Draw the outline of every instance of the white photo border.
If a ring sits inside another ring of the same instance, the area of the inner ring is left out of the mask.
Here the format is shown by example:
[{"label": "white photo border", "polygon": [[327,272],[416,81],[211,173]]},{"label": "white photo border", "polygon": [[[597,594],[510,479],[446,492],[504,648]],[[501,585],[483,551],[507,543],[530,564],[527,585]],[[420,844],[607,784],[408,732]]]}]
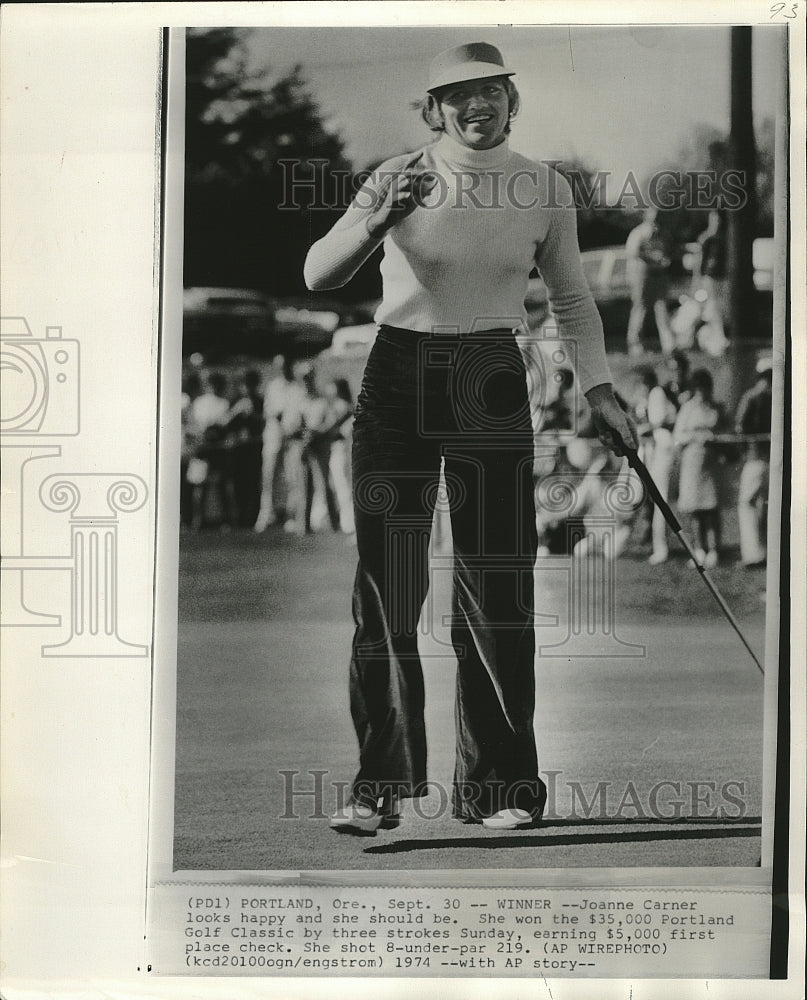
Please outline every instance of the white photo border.
[{"label": "white photo border", "polygon": [[[35,996],[45,987],[64,996],[221,996],[221,980],[150,980],[143,957],[146,886],[173,869],[164,831],[173,830],[172,781],[165,769],[175,709],[173,681],[163,665],[176,655],[176,529],[170,480],[178,466],[179,423],[171,374],[180,371],[181,287],[172,268],[182,257],[169,226],[158,240],[162,195],[176,198],[183,183],[171,166],[181,159],[181,135],[162,133],[161,103],[177,96],[161,86],[166,55],[164,26],[219,24],[225,9],[227,23],[400,23],[406,18],[457,24],[498,22],[502,7],[485,1],[475,4],[404,4],[200,4],[92,5],[23,4],[3,10],[3,187],[3,313],[23,316],[38,339],[50,325],[60,325],[65,339],[78,338],[87,374],[81,381],[81,433],[56,430],[58,454],[68,469],[58,477],[111,476],[104,489],[116,488],[114,565],[121,594],[109,649],[62,660],[41,655],[48,625],[3,632],[4,795],[10,813],[4,833],[4,990],[9,997]],[[709,982],[709,996],[797,996],[804,937],[804,759],[804,619],[795,609],[804,609],[804,462],[792,463],[792,514],[789,636],[792,668],[789,771],[790,981]],[[671,23],[767,22],[771,5],[682,3],[674,9],[649,4],[579,5],[516,3],[507,5],[512,23]],[[804,92],[804,11],[799,4],[800,20],[791,27],[790,176],[792,376],[796,386],[805,369],[804,252],[804,110],[795,96]],[[36,582],[34,606],[71,614],[65,580],[64,512],[79,522],[74,492],[62,506],[62,486],[46,516],[35,523],[29,560],[47,555],[55,565]],[[434,994],[523,996],[520,981],[438,981]],[[625,996],[627,982],[551,980],[554,996]],[[378,995],[378,982],[362,980],[305,982],[307,996]],[[706,996],[702,981],[630,983],[637,998],[668,989]],[[263,996],[282,995],[303,983],[243,979],[238,988]],[[796,394],[789,443],[804,441],[805,412]],[[109,386],[125,376],[121,413]],[[88,501],[87,478],[78,479],[78,497]],[[390,983],[388,995],[403,993],[407,985]],[[350,873],[343,884],[361,884],[360,873]],[[766,726],[777,712],[768,696]],[[87,520],[110,515],[93,507]]]}]

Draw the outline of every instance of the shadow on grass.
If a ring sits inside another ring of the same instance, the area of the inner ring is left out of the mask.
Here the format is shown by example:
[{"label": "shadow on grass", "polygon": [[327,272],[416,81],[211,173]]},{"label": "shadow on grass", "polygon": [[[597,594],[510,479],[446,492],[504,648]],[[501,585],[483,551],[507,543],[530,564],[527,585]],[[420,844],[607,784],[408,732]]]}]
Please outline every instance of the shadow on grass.
[{"label": "shadow on grass", "polygon": [[762,816],[717,816],[649,817],[641,816],[616,818],[618,817],[601,816],[599,817],[581,817],[552,819],[545,817],[539,823],[540,828],[582,826],[647,826],[654,825],[673,826],[677,825],[698,826],[716,825],[725,826],[735,825],[746,826],[761,826]]},{"label": "shadow on grass", "polygon": [[[623,829],[611,831],[563,834],[522,833],[515,830],[503,836],[490,834],[479,837],[429,838],[400,840],[385,844],[372,845],[364,849],[364,854],[392,854],[455,848],[478,848],[492,850],[592,844],[615,844],[653,842],[672,840],[696,840],[759,837],[761,833],[761,817],[737,819],[686,819],[650,821],[663,828],[636,830]],[[615,820],[605,819],[580,819],[541,824],[541,829],[575,826],[579,827],[649,825],[646,819]]]}]

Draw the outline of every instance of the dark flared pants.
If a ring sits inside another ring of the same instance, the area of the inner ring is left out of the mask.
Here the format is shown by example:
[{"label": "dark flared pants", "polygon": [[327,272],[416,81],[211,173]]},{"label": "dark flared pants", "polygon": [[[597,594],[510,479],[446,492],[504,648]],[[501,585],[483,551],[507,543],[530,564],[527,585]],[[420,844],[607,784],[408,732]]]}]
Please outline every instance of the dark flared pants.
[{"label": "dark flared pants", "polygon": [[533,725],[534,699],[533,570],[537,546],[532,473],[533,442],[523,358],[510,331],[467,335],[421,334],[382,326],[369,358],[357,404],[353,446],[353,487],[359,560],[353,596],[355,631],[350,669],[351,709],[360,747],[360,767],[353,786],[353,800],[366,803],[388,794],[414,798],[427,792],[423,675],[417,647],[417,625],[429,584],[428,547],[443,458],[454,548],[451,640],[458,660],[455,709],[456,759],[452,800],[454,816],[472,823],[503,808],[521,808],[540,814],[544,791],[538,772]]}]

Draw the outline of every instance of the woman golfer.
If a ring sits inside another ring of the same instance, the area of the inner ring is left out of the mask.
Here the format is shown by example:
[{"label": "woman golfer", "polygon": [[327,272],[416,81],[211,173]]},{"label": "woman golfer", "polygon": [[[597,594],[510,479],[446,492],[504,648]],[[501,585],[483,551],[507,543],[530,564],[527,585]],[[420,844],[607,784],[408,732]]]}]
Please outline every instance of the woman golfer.
[{"label": "woman golfer", "polygon": [[448,49],[433,61],[422,114],[438,141],[381,165],[328,235],[312,246],[305,263],[305,280],[312,291],[340,287],[382,243],[383,299],[375,317],[379,327],[354,413],[353,486],[359,563],[353,593],[355,631],[350,668],[351,711],[358,738],[360,764],[347,807],[330,821],[335,831],[365,835],[398,823],[398,799],[427,794],[423,677],[415,635],[428,584],[428,544],[442,458],[454,545],[451,638],[458,661],[455,716],[457,746],[452,801],[454,818],[498,830],[530,826],[540,819],[546,792],[539,775],[533,725],[534,695],[533,569],[537,546],[532,474],[533,442],[525,368],[514,334],[526,327],[524,301],[531,269],[539,268],[564,337],[576,342],[578,382],[588,398],[601,439],[615,450],[636,446],[633,430],[612,393],[600,319],[581,270],[572,195],[567,182],[548,166],[528,160],[509,148],[510,121],[518,109],[518,95],[498,49],[482,42]]}]

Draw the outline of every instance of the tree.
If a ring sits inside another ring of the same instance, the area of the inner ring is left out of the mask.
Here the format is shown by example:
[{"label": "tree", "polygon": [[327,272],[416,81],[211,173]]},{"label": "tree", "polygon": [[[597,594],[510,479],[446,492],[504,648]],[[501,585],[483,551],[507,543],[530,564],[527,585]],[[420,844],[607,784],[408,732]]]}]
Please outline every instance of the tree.
[{"label": "tree", "polygon": [[[699,122],[681,144],[673,157],[657,165],[653,173],[669,170],[682,176],[684,183],[670,182],[680,188],[693,187],[686,184],[686,178],[708,171],[724,171],[730,168],[730,137],[728,131]],[[767,116],[760,123],[756,131],[755,149],[756,169],[756,213],[754,231],[756,237],[769,237],[773,235],[774,201],[774,120]],[[687,203],[683,235],[685,239],[694,239],[706,224],[707,211]],[[643,187],[648,187],[649,177]]]},{"label": "tree", "polygon": [[220,179],[239,184],[249,177],[267,177],[280,157],[320,157],[328,160],[335,166],[346,167],[341,139],[324,128],[318,108],[307,91],[299,64],[286,75],[272,82],[269,68],[248,71],[244,30],[227,28],[209,30],[189,29],[186,46],[186,157],[189,176],[199,180]]},{"label": "tree", "polygon": [[[252,287],[278,297],[305,293],[301,269],[310,242],[329,228],[345,206],[334,195],[344,187],[344,174],[351,172],[340,137],[325,127],[319,109],[306,88],[300,65],[281,77],[273,77],[270,68],[248,69],[245,29],[189,29],[186,39],[186,163],[184,285],[213,285]],[[289,200],[291,165],[296,163],[297,177],[309,170],[311,160],[325,161],[312,175],[321,190],[320,202],[333,202],[332,209],[311,210],[303,201],[298,209],[283,207]]]},{"label": "tree", "polygon": [[600,198],[597,186],[599,177],[605,176],[581,159],[570,159],[557,163],[557,170],[570,183],[577,208],[578,237],[581,251],[624,243],[629,233],[641,218],[641,213],[627,210],[617,206],[609,206],[606,201],[607,191]]}]

